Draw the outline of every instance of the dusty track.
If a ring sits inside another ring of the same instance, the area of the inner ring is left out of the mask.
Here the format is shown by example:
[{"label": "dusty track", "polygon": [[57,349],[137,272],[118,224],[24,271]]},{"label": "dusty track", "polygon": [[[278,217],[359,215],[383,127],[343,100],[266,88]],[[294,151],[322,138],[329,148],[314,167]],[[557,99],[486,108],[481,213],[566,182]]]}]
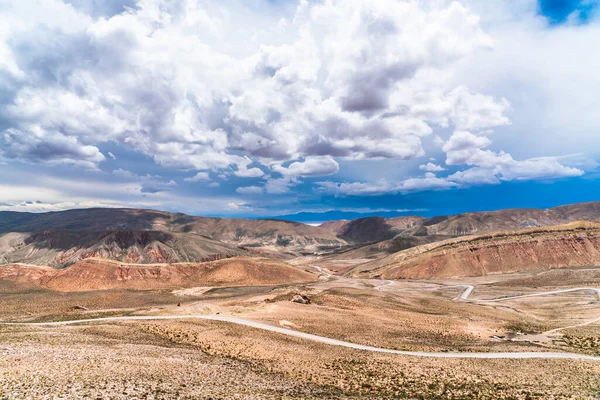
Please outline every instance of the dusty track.
[{"label": "dusty track", "polygon": [[[594,292],[600,301],[600,288],[582,287],[578,288],[573,288],[551,291],[529,294],[513,296],[505,297],[501,297],[493,299],[481,300],[483,299],[475,300],[469,300],[467,301],[488,302],[492,302],[510,300],[523,298],[552,295],[579,291],[583,291]],[[468,300],[467,299],[471,292],[470,291],[464,299],[464,300]],[[460,296],[462,300],[464,295],[464,294]],[[470,286],[473,291],[474,287]]]},{"label": "dusty track", "polygon": [[[594,361],[599,362],[600,357],[596,357],[572,353],[546,352],[502,352],[476,353],[404,351],[362,345],[279,327],[267,324],[230,316],[216,315],[202,315],[196,314],[192,315],[133,316],[111,317],[62,321],[34,323],[22,322],[0,322],[0,325],[24,325],[41,327],[46,326],[56,326],[103,322],[113,322],[151,320],[166,320],[197,319],[224,322],[281,334],[321,343],[372,352],[403,355],[418,357],[444,358],[485,359],[570,359]],[[434,288],[412,288],[407,290],[416,291],[423,290],[427,291],[454,288],[464,288],[464,290],[456,299],[464,302],[485,304],[491,302],[496,302],[523,298],[561,294],[578,291],[594,292],[600,300],[600,288],[581,287],[490,299],[471,299],[475,286],[467,284],[457,285],[444,285]],[[379,291],[384,290],[404,291],[394,286],[394,281],[386,280],[380,285],[373,287]],[[329,271],[319,267],[315,267],[327,280],[336,279]],[[575,326],[584,326],[599,321],[599,317]],[[569,327],[555,329],[546,333],[553,333]]]},{"label": "dusty track", "polygon": [[[143,320],[163,320],[196,319],[225,322],[254,328],[286,335],[312,341],[366,351],[420,357],[445,358],[490,359],[569,359],[584,360],[600,362],[600,357],[596,357],[572,353],[544,352],[512,352],[490,353],[464,353],[407,351],[395,350],[363,345],[315,335],[230,316],[210,315],[167,315],[163,316],[134,316],[112,317],[38,323],[0,323],[4,325],[54,326],[104,322],[136,321]],[[509,297],[510,299],[557,294],[581,290],[592,290],[600,294],[600,289],[582,288],[571,289]],[[467,299],[475,288],[470,285],[461,285],[467,287],[459,298],[462,301],[479,301]],[[508,298],[500,298],[484,301],[497,301]]]},{"label": "dusty track", "polygon": [[[600,301],[600,288],[582,287],[565,289],[513,296],[500,297],[491,299],[471,299],[470,297],[476,286],[466,284],[462,285],[442,286],[438,288],[422,290],[437,290],[455,287],[463,287],[466,289],[456,298],[460,301],[485,305],[487,303],[518,299],[561,294],[581,291],[594,293]],[[553,334],[566,329],[587,326],[600,321],[600,317],[598,317],[579,324],[556,328],[542,333],[545,335]],[[380,290],[393,284],[393,281],[387,281],[375,289]],[[420,290],[418,289],[409,289],[412,290]]]}]

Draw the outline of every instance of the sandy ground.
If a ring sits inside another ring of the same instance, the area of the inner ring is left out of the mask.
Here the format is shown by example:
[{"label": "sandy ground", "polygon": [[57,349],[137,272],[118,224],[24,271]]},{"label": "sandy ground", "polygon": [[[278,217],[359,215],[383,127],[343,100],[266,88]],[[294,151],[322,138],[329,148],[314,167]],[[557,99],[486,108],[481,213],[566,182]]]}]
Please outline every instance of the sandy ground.
[{"label": "sandy ground", "polygon": [[[255,399],[284,398],[413,398],[436,399],[475,398],[500,399],[598,398],[600,386],[600,363],[571,360],[481,360],[417,359],[405,356],[376,354],[317,343],[217,321],[135,321],[47,327],[0,326],[0,398],[76,398],[228,398]],[[330,270],[322,265],[320,281],[303,285],[224,288],[205,287],[172,292],[158,291],[128,292],[114,291],[61,294],[16,287],[0,287],[0,320],[50,321],[116,315],[216,314],[233,316],[361,344],[402,350],[499,352],[506,351],[565,351],[600,356],[600,322],[564,329],[600,317],[600,301],[592,293],[578,292],[483,303],[459,301],[464,288],[456,285],[474,284],[471,299],[490,299],[548,291],[600,281],[600,270],[591,268],[571,271],[517,274],[445,281],[398,281],[362,280],[328,276]],[[312,298],[307,306],[288,301],[299,292]]]}]

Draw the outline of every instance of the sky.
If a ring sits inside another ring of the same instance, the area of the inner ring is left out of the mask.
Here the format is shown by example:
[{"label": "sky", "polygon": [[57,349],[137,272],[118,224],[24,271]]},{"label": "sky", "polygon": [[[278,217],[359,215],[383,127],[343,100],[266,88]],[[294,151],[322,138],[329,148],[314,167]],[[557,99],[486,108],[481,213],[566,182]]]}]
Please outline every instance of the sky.
[{"label": "sky", "polygon": [[180,0],[0,0],[0,210],[37,212],[94,207],[152,208],[198,215],[260,218],[277,216],[308,222],[368,215],[439,215],[517,207],[549,207],[576,202],[600,200],[600,95],[600,51],[600,17],[596,0],[299,0]]}]

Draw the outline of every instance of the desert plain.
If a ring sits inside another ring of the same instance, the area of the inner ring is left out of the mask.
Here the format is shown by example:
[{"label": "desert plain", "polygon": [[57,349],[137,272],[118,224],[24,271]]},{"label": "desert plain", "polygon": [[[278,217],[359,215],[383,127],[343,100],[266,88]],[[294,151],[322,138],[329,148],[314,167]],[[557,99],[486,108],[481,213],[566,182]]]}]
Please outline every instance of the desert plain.
[{"label": "desert plain", "polygon": [[[569,225],[436,240],[399,250],[393,246],[406,244],[402,235],[372,243],[348,242],[331,247],[333,234],[316,241],[322,250],[301,251],[313,238],[259,235],[260,247],[237,242],[225,256],[217,256],[225,244],[212,243],[197,261],[190,261],[181,235],[160,243],[140,232],[93,236],[93,252],[80,243],[65,245],[61,231],[0,236],[5,262],[0,268],[0,399],[371,399],[597,399],[600,395],[600,267],[592,265],[597,256],[598,228],[594,222]],[[207,239],[193,237],[185,239],[197,253]],[[166,260],[142,257],[173,257]],[[422,241],[418,235],[406,238]]]},{"label": "desert plain", "polygon": [[[494,353],[563,352],[600,357],[600,303],[597,292],[586,290],[485,302],[478,301],[582,287],[600,287],[600,268],[527,272],[481,278],[426,281],[387,281],[336,276],[313,260],[293,260],[312,277],[310,282],[278,285],[219,287],[197,287],[175,290],[116,290],[61,292],[22,287],[18,284],[4,284],[0,301],[0,320],[23,323],[18,325],[0,325],[0,397],[5,398],[128,398],[151,399],[182,398],[244,399],[265,398],[417,398],[428,399],[475,398],[596,398],[600,384],[600,361],[569,359],[480,359],[429,357],[380,353],[337,346],[227,322],[186,318],[200,315],[229,316],[362,345],[419,352],[454,353]],[[115,320],[66,325],[35,325],[30,323],[87,319],[121,316],[180,316],[184,319]],[[310,298],[310,305],[289,301],[298,294]],[[467,301],[461,298],[465,285],[475,286]]]}]

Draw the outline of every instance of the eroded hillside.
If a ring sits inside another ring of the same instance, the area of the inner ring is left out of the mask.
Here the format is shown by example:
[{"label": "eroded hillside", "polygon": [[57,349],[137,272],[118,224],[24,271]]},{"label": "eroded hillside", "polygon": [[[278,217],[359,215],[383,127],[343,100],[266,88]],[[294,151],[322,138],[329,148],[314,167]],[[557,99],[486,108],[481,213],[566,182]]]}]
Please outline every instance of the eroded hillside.
[{"label": "eroded hillside", "polygon": [[486,212],[472,212],[449,216],[438,216],[430,218],[415,217],[411,216],[384,219],[377,217],[372,217],[349,221],[332,221],[324,223],[322,227],[335,231],[339,236],[356,243],[372,243],[390,239],[396,236],[411,237],[433,236],[446,237],[463,236],[558,225],[579,221],[591,221],[600,220],[600,202],[591,202],[568,205],[547,209],[511,209]]},{"label": "eroded hillside", "polygon": [[526,229],[525,230],[451,239],[412,248],[354,268],[349,274],[355,276],[363,276],[380,277],[388,279],[432,279],[475,276],[531,270],[600,265],[600,223],[581,222],[562,226]]},{"label": "eroded hillside", "polygon": [[0,268],[0,279],[34,288],[42,288],[62,292],[71,292],[116,289],[139,290],[171,289],[204,286],[240,286],[273,285],[314,281],[318,276],[281,262],[260,258],[241,257],[211,262],[142,265],[136,264],[128,264],[102,259],[90,259],[81,261],[67,268],[59,270],[46,267],[18,264],[9,264]]},{"label": "eroded hillside", "polygon": [[235,246],[258,248],[267,251],[290,252],[312,252],[322,249],[335,248],[346,245],[346,241],[337,237],[335,231],[288,221],[198,217],[189,215],[151,210],[129,209],[82,209],[38,214],[10,212],[0,212],[0,233],[17,232],[31,233],[52,230],[87,231],[99,232],[110,231],[156,231],[197,235]]},{"label": "eroded hillside", "polygon": [[89,258],[101,258],[132,263],[159,263],[198,262],[245,255],[249,255],[248,251],[221,242],[196,235],[157,231],[109,231],[99,232],[77,231],[45,231],[31,234],[21,233],[11,233],[0,235],[0,263],[23,263],[61,268]]}]

